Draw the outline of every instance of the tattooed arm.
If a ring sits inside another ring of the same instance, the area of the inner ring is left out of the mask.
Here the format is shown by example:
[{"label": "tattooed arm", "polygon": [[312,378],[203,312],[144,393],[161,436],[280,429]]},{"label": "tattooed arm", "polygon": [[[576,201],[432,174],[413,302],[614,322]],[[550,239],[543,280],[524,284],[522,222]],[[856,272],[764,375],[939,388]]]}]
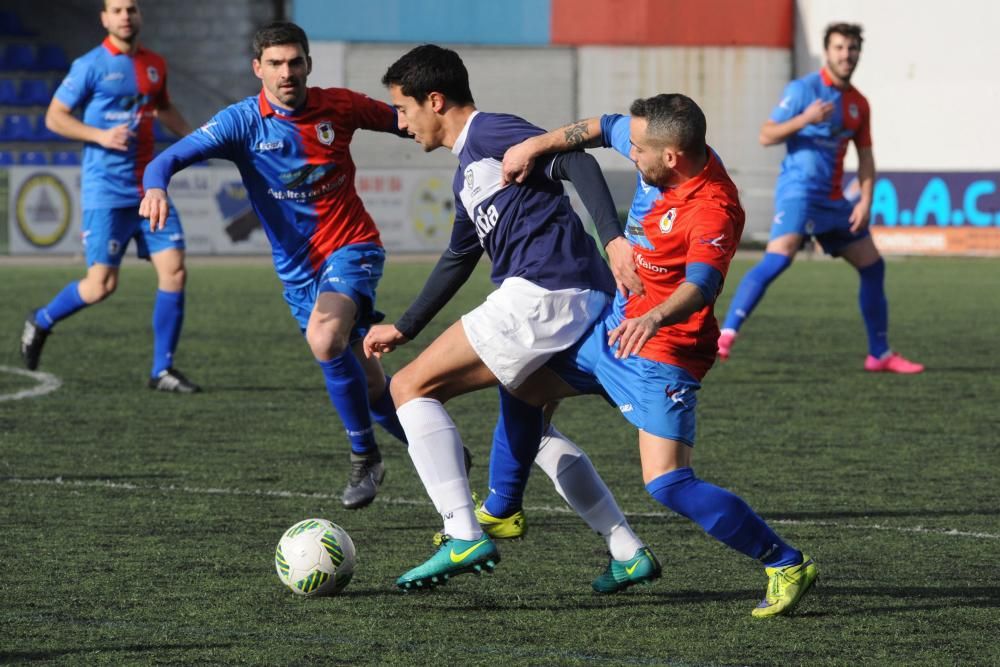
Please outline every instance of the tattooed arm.
[{"label": "tattooed arm", "polygon": [[602,134],[600,118],[597,117],[578,121],[544,134],[532,137],[508,149],[503,158],[503,183],[515,182],[521,183],[531,171],[535,158],[543,154],[602,146]]}]

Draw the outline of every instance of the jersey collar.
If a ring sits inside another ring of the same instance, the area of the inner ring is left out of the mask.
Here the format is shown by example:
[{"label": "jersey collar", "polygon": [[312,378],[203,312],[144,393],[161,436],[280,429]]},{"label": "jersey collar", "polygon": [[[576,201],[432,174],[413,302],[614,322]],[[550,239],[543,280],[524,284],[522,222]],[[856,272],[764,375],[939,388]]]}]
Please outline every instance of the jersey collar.
[{"label": "jersey collar", "polygon": [[451,150],[452,153],[457,156],[461,154],[465,144],[471,124],[473,120],[479,112],[478,110],[474,110],[469,116],[463,128],[455,142]]},{"label": "jersey collar", "polygon": [[720,163],[719,159],[714,150],[710,146],[705,146],[708,153],[708,160],[702,170],[695,176],[681,184],[669,190],[670,194],[675,197],[680,199],[687,200],[711,178],[717,170]]},{"label": "jersey collar", "polygon": [[[120,55],[130,55],[126,52],[122,51],[114,44],[108,35],[102,42],[102,46],[109,51],[111,55],[115,56]],[[136,50],[135,54],[131,55],[137,55],[145,50],[143,48],[140,44]]]},{"label": "jersey collar", "polygon": [[[828,70],[824,67],[822,67],[819,72],[821,79],[822,83],[827,87],[837,87]],[[839,90],[848,90],[852,89],[852,85],[849,81],[844,88],[836,88]]]},{"label": "jersey collar", "polygon": [[283,117],[292,117],[299,116],[306,112],[310,104],[312,97],[308,88],[305,102],[298,109],[290,110],[286,113],[281,113],[276,110],[267,98],[263,88],[262,88],[258,96],[258,102],[259,110],[262,116],[268,117],[276,115]]}]

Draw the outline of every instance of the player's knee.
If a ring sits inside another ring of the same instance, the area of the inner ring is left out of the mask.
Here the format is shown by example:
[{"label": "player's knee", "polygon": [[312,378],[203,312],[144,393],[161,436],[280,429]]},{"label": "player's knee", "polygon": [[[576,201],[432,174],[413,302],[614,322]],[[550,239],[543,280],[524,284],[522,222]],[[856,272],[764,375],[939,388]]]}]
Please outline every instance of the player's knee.
[{"label": "player's knee", "polygon": [[321,361],[327,361],[342,355],[348,349],[348,337],[338,331],[333,331],[326,327],[310,325],[307,329],[306,338],[314,357]]},{"label": "player's knee", "polygon": [[424,397],[426,393],[423,391],[424,385],[416,375],[408,366],[400,371],[393,375],[392,381],[389,386],[390,392],[395,405],[398,407],[413,399]]},{"label": "player's knee", "polygon": [[175,270],[161,277],[159,281],[159,288],[164,291],[175,292],[183,291],[186,284],[186,279],[187,275],[186,270],[182,265]]}]

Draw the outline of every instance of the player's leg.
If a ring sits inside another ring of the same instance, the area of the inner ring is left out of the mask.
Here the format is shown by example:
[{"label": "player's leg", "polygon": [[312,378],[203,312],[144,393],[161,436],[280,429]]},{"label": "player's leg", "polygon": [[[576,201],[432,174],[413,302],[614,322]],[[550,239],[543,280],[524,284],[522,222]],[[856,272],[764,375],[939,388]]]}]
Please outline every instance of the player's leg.
[{"label": "player's leg", "polygon": [[369,358],[364,355],[362,337],[352,343],[352,350],[364,370],[368,387],[369,404],[371,415],[375,422],[404,444],[407,444],[405,433],[399,423],[396,413],[390,390],[391,377],[385,373],[379,360],[374,357]]},{"label": "player's leg", "polygon": [[153,362],[148,386],[154,390],[178,393],[197,393],[202,389],[174,367],[174,356],[179,342],[184,320],[186,274],[184,249],[172,247],[151,254],[150,259],[157,273],[158,284],[152,317],[153,339]]},{"label": "player's leg", "polygon": [[859,304],[868,340],[868,354],[864,366],[867,371],[909,374],[921,373],[925,366],[906,359],[891,350],[888,341],[888,305],[884,287],[885,271],[885,263],[866,229],[864,236],[848,244],[838,253],[858,271],[860,280],[859,295]]},{"label": "player's leg", "polygon": [[776,214],[772,225],[770,238],[763,258],[743,277],[734,294],[722,327],[718,343],[720,359],[728,359],[740,329],[760,302],[771,283],[791,264],[805,237],[807,208],[804,200],[791,198],[776,201]]},{"label": "player's leg", "polygon": [[82,223],[85,253],[88,269],[83,280],[69,282],[49,303],[30,311],[24,325],[21,341],[20,352],[25,365],[30,370],[36,369],[40,362],[40,356],[46,340],[56,324],[84,308],[104,300],[114,292],[117,286],[118,269],[131,232],[131,224],[127,219],[123,219],[118,209],[84,210]]}]

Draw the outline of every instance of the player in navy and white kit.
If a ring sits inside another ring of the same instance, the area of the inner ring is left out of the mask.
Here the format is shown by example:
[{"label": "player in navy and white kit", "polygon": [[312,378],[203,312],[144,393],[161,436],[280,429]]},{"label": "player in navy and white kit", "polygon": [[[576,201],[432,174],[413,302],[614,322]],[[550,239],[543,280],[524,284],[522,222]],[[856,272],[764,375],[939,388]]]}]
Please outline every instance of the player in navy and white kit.
[{"label": "player in navy and white kit", "polygon": [[[106,0],[100,17],[108,34],[102,44],[74,61],[69,72],[56,91],[46,114],[46,126],[59,135],[85,143],[81,176],[84,245],[88,270],[84,279],[67,284],[50,303],[31,311],[25,323],[20,352],[28,369],[38,368],[43,344],[56,323],[110,296],[117,288],[120,264],[130,242],[135,239],[140,257],[150,259],[157,273],[158,288],[153,313],[154,354],[148,387],[158,390],[193,394],[200,389],[172,366],[183,323],[186,272],[184,265],[184,234],[175,210],[169,210],[163,230],[151,232],[137,210],[143,194],[141,177],[154,152],[153,126],[155,119],[179,136],[190,132],[190,127],[171,102],[167,92],[167,72],[164,58],[140,45],[138,39],[142,21],[137,0]],[[83,108],[82,122],[72,114],[76,108]]]},{"label": "player in navy and white kit", "polygon": [[360,343],[375,315],[375,290],[383,271],[385,255],[376,226],[355,190],[355,167],[349,150],[354,131],[362,129],[399,134],[395,111],[388,105],[344,88],[307,88],[307,77],[311,69],[308,40],[299,25],[278,21],[259,30],[254,37],[254,72],[263,82],[262,91],[222,110],[201,128],[167,150],[149,165],[144,180],[147,193],[141,208],[155,227],[168,221],[167,186],[172,175],[190,164],[209,158],[228,159],[237,165],[252,205],[271,243],[275,269],[284,287],[284,296],[324,375],[329,398],[343,421],[351,446],[352,471],[341,501],[349,509],[367,506],[374,498],[385,473],[372,426],[372,417],[396,437],[404,438],[380,363],[360,355]]},{"label": "player in navy and white kit", "polygon": [[[444,524],[444,541],[433,557],[396,580],[403,589],[432,587],[455,575],[485,569],[491,571],[501,556],[478,522],[463,461],[461,438],[442,404],[457,395],[501,384],[501,420],[497,431],[510,430],[512,439],[537,443],[542,438],[542,411],[519,402],[506,391],[519,385],[554,354],[571,346],[593,323],[616,290],[616,282],[569,203],[559,178],[572,179],[599,227],[612,226],[623,244],[614,206],[595,160],[580,151],[541,161],[521,186],[501,185],[501,160],[507,147],[544,131],[515,116],[480,112],[474,105],[464,64],[455,52],[430,44],[412,49],[389,68],[383,79],[399,116],[399,123],[427,152],[446,145],[460,160],[453,184],[456,201],[456,218],[450,243],[416,301],[394,325],[373,326],[365,340],[365,352],[379,357],[412,339],[469,277],[484,252],[492,259],[492,280],[498,287],[487,300],[445,331],[414,360],[396,374],[391,389],[414,465]],[[633,549],[644,546],[632,533]],[[608,249],[617,256],[618,243]]]}]

